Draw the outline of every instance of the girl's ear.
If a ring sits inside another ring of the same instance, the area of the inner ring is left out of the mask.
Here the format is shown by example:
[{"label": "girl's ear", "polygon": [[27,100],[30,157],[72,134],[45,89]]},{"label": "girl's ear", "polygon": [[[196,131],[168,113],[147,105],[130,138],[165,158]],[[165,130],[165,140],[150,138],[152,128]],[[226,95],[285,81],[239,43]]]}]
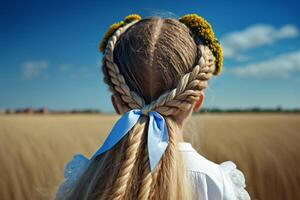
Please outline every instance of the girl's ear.
[{"label": "girl's ear", "polygon": [[200,94],[199,100],[196,101],[195,104],[193,111],[195,112],[199,112],[200,109],[205,97],[204,93],[203,92],[201,96]]},{"label": "girl's ear", "polygon": [[111,98],[112,103],[117,114],[122,115],[126,112],[130,110],[118,96],[114,95],[112,95]]},{"label": "girl's ear", "polygon": [[120,115],[121,113],[120,112],[119,103],[117,99],[114,95],[111,95],[111,100],[113,105],[116,112],[116,113]]}]

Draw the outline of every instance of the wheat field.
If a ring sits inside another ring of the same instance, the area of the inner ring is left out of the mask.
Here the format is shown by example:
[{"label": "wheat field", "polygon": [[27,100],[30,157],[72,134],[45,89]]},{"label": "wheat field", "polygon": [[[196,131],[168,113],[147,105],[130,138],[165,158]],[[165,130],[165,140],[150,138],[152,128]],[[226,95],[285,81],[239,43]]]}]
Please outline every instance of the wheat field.
[{"label": "wheat field", "polygon": [[[300,200],[300,114],[206,114],[204,115],[195,115],[190,121],[185,131],[185,136],[201,154],[215,162],[220,163],[227,160],[231,160],[236,163],[239,169],[245,173],[247,188],[252,199],[269,200]],[[53,199],[57,186],[63,178],[63,167],[72,157],[76,153],[82,153],[86,156],[90,156],[100,145],[118,117],[114,115],[85,114],[71,115],[0,115],[0,200],[39,199]]]}]

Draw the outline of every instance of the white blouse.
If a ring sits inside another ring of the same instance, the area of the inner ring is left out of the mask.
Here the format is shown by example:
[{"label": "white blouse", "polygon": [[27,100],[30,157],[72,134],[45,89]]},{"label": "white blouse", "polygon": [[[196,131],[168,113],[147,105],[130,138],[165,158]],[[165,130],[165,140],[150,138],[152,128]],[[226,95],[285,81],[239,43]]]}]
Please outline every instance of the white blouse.
[{"label": "white blouse", "polygon": [[245,180],[244,176],[242,172],[236,168],[236,166],[233,162],[229,161],[224,162],[219,165],[207,159],[201,155],[194,149],[190,143],[184,142],[179,143],[179,150],[182,154],[188,173],[192,178],[195,187],[197,200],[250,200],[250,197],[248,193],[245,189]]},{"label": "white blouse", "polygon": [[[219,165],[206,159],[206,158],[202,156],[194,149],[190,143],[184,142],[179,143],[179,150],[182,154],[188,173],[191,177],[193,181],[196,193],[196,200],[250,200],[249,195],[245,189],[245,181],[244,176],[241,171],[238,170],[233,162],[229,161],[223,163]],[[56,194],[56,200],[60,200],[64,195],[67,192],[71,189],[76,181],[79,177],[85,170],[89,163],[89,159],[82,155],[78,154],[66,165],[64,173],[65,179],[63,183],[60,186]]]}]

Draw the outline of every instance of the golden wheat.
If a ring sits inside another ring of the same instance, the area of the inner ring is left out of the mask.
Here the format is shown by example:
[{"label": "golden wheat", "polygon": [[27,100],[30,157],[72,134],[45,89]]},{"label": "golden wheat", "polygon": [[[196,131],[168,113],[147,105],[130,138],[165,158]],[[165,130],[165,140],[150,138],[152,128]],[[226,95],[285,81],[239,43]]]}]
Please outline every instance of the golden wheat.
[{"label": "golden wheat", "polygon": [[[199,152],[208,158],[218,163],[228,160],[234,161],[246,176],[247,189],[252,199],[269,200],[289,200],[300,199],[298,188],[300,184],[300,173],[297,169],[300,165],[300,115],[292,114],[207,114],[194,116],[185,131],[187,140],[194,140],[193,144]],[[93,115],[0,115],[0,199],[10,200],[15,199],[53,199],[58,184],[62,181],[64,165],[70,160],[75,153],[81,153],[89,157],[98,148],[118,117],[114,115]]]}]

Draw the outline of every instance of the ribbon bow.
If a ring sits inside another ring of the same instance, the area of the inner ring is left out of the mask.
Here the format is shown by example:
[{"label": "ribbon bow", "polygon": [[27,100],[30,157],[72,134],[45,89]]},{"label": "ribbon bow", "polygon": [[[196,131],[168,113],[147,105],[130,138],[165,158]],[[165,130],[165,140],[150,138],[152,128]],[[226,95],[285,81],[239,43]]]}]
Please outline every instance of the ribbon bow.
[{"label": "ribbon bow", "polygon": [[[168,137],[168,132],[165,121],[162,115],[155,111],[150,111],[148,114],[149,118],[148,133],[148,142],[147,140],[148,155],[150,163],[150,168],[152,173],[160,160],[167,147],[169,138]],[[112,130],[106,139],[104,143],[96,152],[93,156],[92,159],[101,154],[109,150],[121,140],[133,127],[137,122],[143,113],[140,109],[134,109],[127,112],[117,121]]]}]

